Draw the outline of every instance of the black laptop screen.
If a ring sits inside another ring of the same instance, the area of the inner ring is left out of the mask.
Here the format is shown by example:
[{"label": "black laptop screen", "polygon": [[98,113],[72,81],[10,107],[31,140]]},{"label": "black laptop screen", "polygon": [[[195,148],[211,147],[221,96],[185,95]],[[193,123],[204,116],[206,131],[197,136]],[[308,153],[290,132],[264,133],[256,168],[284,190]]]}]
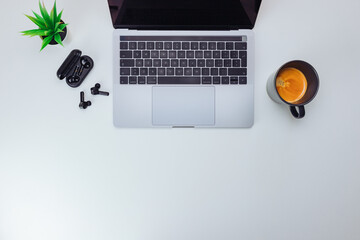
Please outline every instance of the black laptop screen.
[{"label": "black laptop screen", "polygon": [[108,0],[113,24],[115,28],[155,29],[245,29],[249,29],[253,28],[259,8],[261,0],[170,0]]}]

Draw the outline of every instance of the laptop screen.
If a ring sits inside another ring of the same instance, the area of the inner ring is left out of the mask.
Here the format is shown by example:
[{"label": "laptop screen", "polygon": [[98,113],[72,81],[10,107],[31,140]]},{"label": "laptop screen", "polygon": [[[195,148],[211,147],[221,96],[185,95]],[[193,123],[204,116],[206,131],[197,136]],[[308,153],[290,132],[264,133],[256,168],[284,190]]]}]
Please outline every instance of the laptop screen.
[{"label": "laptop screen", "polygon": [[168,29],[175,30],[218,29],[252,29],[255,23],[261,0],[108,0],[113,24],[115,28],[146,29]]}]

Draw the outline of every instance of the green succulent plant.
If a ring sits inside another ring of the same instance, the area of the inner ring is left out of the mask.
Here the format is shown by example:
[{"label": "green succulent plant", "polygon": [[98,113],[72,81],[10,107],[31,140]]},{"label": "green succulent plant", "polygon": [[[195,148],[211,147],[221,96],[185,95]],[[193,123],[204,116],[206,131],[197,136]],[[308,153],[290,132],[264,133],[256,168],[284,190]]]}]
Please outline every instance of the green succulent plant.
[{"label": "green succulent plant", "polygon": [[28,30],[20,32],[24,35],[32,37],[35,36],[40,36],[43,40],[42,45],[40,51],[44,49],[53,39],[59,44],[63,46],[60,34],[64,29],[68,25],[61,21],[61,17],[63,12],[63,10],[57,15],[56,2],[55,0],[54,5],[49,15],[45,7],[45,5],[39,1],[39,5],[41,16],[33,11],[34,17],[24,14],[28,18],[40,28],[36,29]]}]

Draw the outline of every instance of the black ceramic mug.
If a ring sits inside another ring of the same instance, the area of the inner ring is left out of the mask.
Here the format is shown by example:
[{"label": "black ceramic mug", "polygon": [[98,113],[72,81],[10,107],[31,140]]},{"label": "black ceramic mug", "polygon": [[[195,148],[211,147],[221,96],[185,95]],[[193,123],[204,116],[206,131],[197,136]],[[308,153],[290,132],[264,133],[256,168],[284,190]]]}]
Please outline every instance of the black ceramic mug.
[{"label": "black ceramic mug", "polygon": [[[299,60],[295,60],[286,63],[279,68],[276,72],[272,74],[268,80],[267,85],[267,92],[270,98],[274,101],[281,104],[285,104],[289,106],[291,114],[298,119],[305,117],[305,108],[304,106],[313,100],[317,93],[319,88],[319,78],[317,73],[313,66],[308,63],[304,61]],[[280,72],[286,68],[294,68],[298,70],[303,73],[306,79],[307,83],[307,88],[305,93],[300,99],[295,102],[290,103],[286,101],[282,98],[277,90],[276,85],[276,80]]]}]

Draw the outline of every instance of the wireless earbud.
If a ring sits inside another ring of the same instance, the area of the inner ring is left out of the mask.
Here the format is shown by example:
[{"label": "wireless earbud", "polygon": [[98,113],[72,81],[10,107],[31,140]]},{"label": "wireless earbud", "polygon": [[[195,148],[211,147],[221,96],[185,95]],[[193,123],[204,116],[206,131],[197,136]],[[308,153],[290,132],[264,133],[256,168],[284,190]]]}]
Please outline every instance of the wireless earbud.
[{"label": "wireless earbud", "polygon": [[85,67],[86,69],[90,68],[91,64],[89,60],[88,60],[84,57],[82,57],[80,63],[81,63],[81,67],[78,73],[79,77],[81,75]]},{"label": "wireless earbud", "polygon": [[91,101],[85,101],[84,98],[84,93],[82,90],[80,93],[80,101],[79,106],[81,109],[85,109],[90,106],[91,106]]},{"label": "wireless earbud", "polygon": [[96,83],[94,87],[91,88],[91,94],[94,95],[100,95],[109,96],[109,92],[99,91],[99,90],[101,86],[99,83]]}]

